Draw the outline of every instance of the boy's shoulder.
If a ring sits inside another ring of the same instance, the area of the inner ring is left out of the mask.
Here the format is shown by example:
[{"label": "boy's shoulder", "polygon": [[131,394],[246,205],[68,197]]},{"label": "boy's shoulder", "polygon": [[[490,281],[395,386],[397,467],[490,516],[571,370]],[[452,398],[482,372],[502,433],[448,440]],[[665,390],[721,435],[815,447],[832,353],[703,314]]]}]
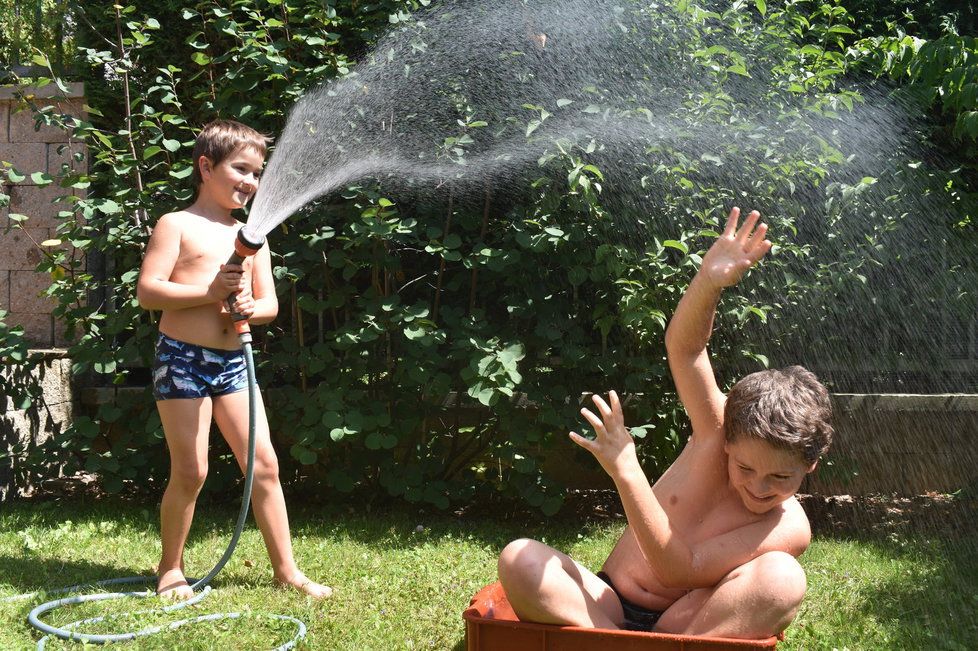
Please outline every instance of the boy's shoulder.
[{"label": "boy's shoulder", "polygon": [[779,516],[775,525],[776,536],[783,541],[785,547],[784,551],[797,556],[806,550],[811,541],[811,529],[809,520],[805,511],[798,499],[794,495],[781,504]]},{"label": "boy's shoulder", "polygon": [[218,219],[214,219],[189,209],[183,209],[163,214],[157,221],[153,230],[161,229],[171,233],[178,233],[192,237],[198,235],[207,238],[215,225],[223,228],[230,227],[239,227],[237,221],[232,219],[230,223],[223,223]]},{"label": "boy's shoulder", "polygon": [[158,220],[157,223],[167,222],[168,224],[181,225],[201,220],[201,217],[187,209],[181,209],[163,214]]},{"label": "boy's shoulder", "polygon": [[166,213],[158,218],[153,228],[156,230],[163,229],[168,230],[181,230],[194,222],[196,216],[186,210],[178,210],[172,212]]}]

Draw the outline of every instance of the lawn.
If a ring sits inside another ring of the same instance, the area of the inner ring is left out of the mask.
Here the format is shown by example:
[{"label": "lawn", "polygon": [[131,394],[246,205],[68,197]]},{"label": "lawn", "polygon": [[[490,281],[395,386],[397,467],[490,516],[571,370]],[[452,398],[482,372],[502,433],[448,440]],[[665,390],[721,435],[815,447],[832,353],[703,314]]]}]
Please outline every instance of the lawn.
[{"label": "lawn", "polygon": [[[411,507],[375,509],[334,505],[292,509],[296,556],[306,573],[335,587],[334,597],[318,604],[272,585],[269,565],[258,531],[249,526],[232,561],[214,583],[215,593],[193,609],[192,615],[232,611],[247,613],[244,617],[169,631],[129,645],[139,649],[269,649],[292,638],[291,626],[266,618],[265,613],[285,614],[304,620],[309,628],[303,648],[361,650],[465,648],[462,611],[478,588],[495,579],[495,556],[506,542],[521,535],[543,539],[597,569],[620,533],[624,522],[618,517],[559,516],[552,519],[507,513],[455,515],[425,512]],[[947,532],[891,530],[864,536],[820,534],[802,560],[809,577],[809,596],[780,649],[974,649],[978,638],[978,563],[973,524],[957,521]],[[2,602],[8,595],[111,577],[151,573],[159,548],[155,505],[116,500],[85,499],[5,504],[0,512],[0,649],[33,649],[36,637],[26,622],[28,602]],[[236,514],[233,506],[201,505],[186,553],[189,573],[201,575],[222,555]],[[85,606],[48,616],[56,624],[91,615],[147,607],[147,603],[115,603]],[[122,630],[186,617],[123,619]],[[77,648],[81,645],[56,641],[47,648]]]}]

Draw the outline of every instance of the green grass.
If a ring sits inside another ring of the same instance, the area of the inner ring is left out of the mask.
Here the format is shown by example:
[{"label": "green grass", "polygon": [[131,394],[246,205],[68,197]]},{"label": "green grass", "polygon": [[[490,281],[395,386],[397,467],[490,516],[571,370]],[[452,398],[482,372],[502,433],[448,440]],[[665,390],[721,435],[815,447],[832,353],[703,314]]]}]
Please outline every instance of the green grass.
[{"label": "green grass", "polygon": [[[231,611],[251,613],[240,620],[201,624],[163,633],[129,645],[141,649],[269,649],[291,638],[291,627],[264,617],[269,613],[292,615],[310,627],[303,649],[464,649],[462,612],[477,589],[495,578],[495,556],[506,542],[521,535],[543,539],[597,569],[624,526],[620,519],[588,523],[568,515],[546,521],[532,518],[433,515],[405,509],[366,514],[354,507],[292,508],[295,553],[305,573],[336,588],[332,599],[318,603],[272,586],[270,567],[258,532],[249,526],[233,559],[214,583],[215,593],[192,610],[191,615]],[[960,544],[921,539],[845,540],[818,539],[802,560],[809,577],[809,596],[780,649],[972,649],[978,637],[978,562],[974,538],[963,535]],[[37,638],[25,619],[34,602],[3,603],[3,596],[111,577],[150,573],[159,553],[155,507],[116,501],[76,501],[5,505],[0,513],[0,649],[32,649]],[[188,572],[200,575],[223,553],[235,515],[233,508],[200,507],[187,551]],[[86,616],[148,607],[147,601],[90,605],[48,615],[49,622],[64,623]],[[189,616],[172,616],[122,620],[122,630]],[[57,641],[47,648],[76,648],[81,646]]]}]

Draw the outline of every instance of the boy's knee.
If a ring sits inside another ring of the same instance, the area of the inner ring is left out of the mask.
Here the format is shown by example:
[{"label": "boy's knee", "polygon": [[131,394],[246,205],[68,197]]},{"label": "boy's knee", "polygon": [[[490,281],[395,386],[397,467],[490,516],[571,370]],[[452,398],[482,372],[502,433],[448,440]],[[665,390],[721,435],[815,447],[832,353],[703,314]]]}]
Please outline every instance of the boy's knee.
[{"label": "boy's knee", "polygon": [[756,598],[767,605],[770,612],[781,615],[782,629],[792,620],[806,593],[807,581],[804,570],[794,557],[784,552],[769,552],[752,561],[751,575],[750,579],[757,592]]},{"label": "boy's knee", "polygon": [[254,471],[255,480],[261,482],[279,482],[279,467],[277,459],[274,455],[270,456],[256,457]]},{"label": "boy's knee", "polygon": [[208,467],[205,463],[200,465],[189,465],[175,466],[171,468],[171,484],[175,483],[181,488],[187,491],[198,492],[202,489],[208,473]]},{"label": "boy's knee", "polygon": [[503,549],[499,556],[497,567],[500,580],[503,582],[504,586],[525,575],[535,566],[539,564],[538,553],[539,542],[529,539],[519,539],[511,542]]}]

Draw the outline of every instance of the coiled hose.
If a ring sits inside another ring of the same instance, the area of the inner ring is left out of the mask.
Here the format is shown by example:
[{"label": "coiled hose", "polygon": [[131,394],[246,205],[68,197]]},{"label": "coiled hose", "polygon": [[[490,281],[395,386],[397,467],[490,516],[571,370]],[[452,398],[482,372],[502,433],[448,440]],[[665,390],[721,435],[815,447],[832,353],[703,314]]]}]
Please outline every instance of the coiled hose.
[{"label": "coiled hose", "polygon": [[[41,620],[41,616],[56,609],[75,604],[124,598],[144,598],[156,596],[154,590],[102,593],[72,596],[44,603],[34,608],[28,615],[28,622],[46,635],[38,641],[37,649],[42,651],[51,635],[68,640],[99,644],[130,640],[200,622],[239,618],[245,614],[240,612],[207,614],[130,632],[110,634],[93,634],[76,631],[79,627],[130,614],[139,615],[148,613],[171,612],[192,606],[207,597],[211,591],[210,583],[229,561],[237,545],[249,511],[253,483],[256,442],[257,385],[252,348],[252,338],[246,318],[233,310],[233,293],[228,300],[232,320],[238,333],[246,363],[249,397],[249,431],[247,464],[241,507],[232,537],[222,557],[202,579],[188,579],[194,592],[201,591],[188,600],[167,607],[82,619],[59,627],[48,624]],[[157,577],[134,576],[110,579],[56,589],[45,593],[68,593],[91,587],[101,586],[152,583]],[[263,243],[251,243],[239,232],[235,251],[227,264],[241,264],[244,258],[255,253]],[[307,626],[300,620],[286,615],[268,614],[268,618],[289,621],[296,625],[296,635],[289,641],[273,651],[285,651],[292,648],[305,636]],[[4,599],[5,602],[29,599],[40,593],[34,592]]]}]

